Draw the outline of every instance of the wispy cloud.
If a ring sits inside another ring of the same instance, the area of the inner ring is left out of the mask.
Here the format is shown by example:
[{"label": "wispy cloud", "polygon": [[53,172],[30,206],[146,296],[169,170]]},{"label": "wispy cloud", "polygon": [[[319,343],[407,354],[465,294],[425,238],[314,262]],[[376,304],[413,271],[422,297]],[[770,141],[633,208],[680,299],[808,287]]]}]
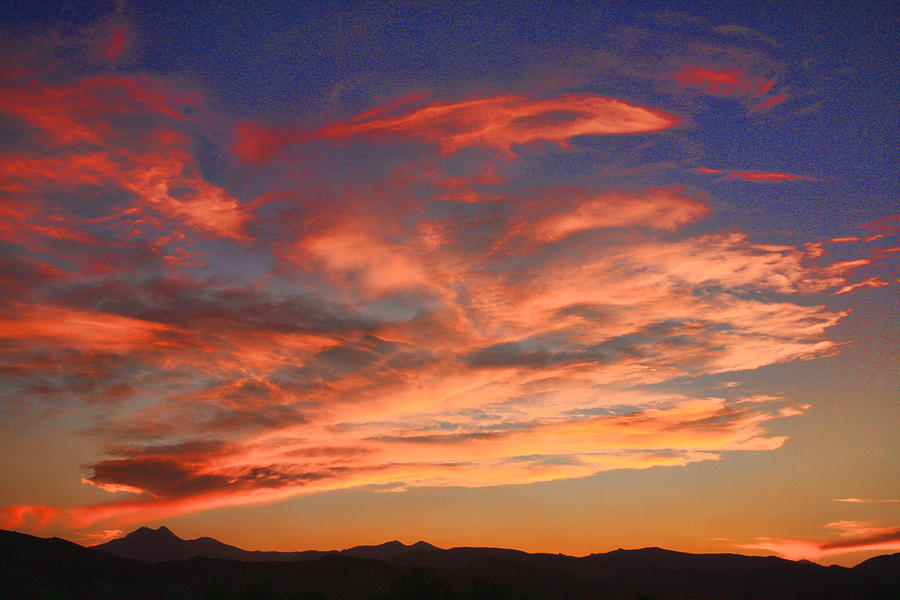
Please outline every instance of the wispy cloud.
[{"label": "wispy cloud", "polygon": [[112,26],[109,31],[107,43],[102,45],[101,53],[104,58],[111,63],[116,63],[126,50],[130,33],[129,29],[123,22]]},{"label": "wispy cloud", "polygon": [[681,117],[653,108],[632,105],[618,99],[587,95],[567,95],[545,100],[536,100],[523,96],[501,95],[457,102],[435,102],[398,115],[391,115],[384,111],[369,111],[346,121],[327,124],[315,129],[290,131],[266,128],[252,123],[244,123],[239,126],[234,150],[242,159],[254,161],[266,160],[288,145],[316,139],[343,139],[354,136],[369,136],[395,138],[399,135],[422,139],[435,144],[446,154],[473,147],[495,150],[508,154],[513,146],[542,141],[565,146],[570,138],[581,135],[600,135],[646,133],[672,128],[681,122]]},{"label": "wispy cloud", "polygon": [[740,548],[771,551],[791,560],[805,559],[810,560],[819,560],[829,556],[866,551],[885,551],[900,550],[900,527],[884,527],[872,522],[838,521],[826,525],[825,527],[840,531],[841,538],[825,541],[802,539],[768,538],[758,538],[753,543],[735,544]]},{"label": "wispy cloud", "polygon": [[753,76],[739,69],[721,68],[711,68],[695,65],[686,65],[672,77],[683,85],[697,88],[710,94],[722,96],[751,94],[758,96],[770,91],[775,81]]},{"label": "wispy cloud", "polygon": [[853,503],[900,503],[900,499],[883,499],[861,498],[845,498],[833,499],[834,502]]},{"label": "wispy cloud", "polygon": [[770,172],[744,171],[724,170],[702,167],[693,170],[694,172],[702,174],[717,174],[722,175],[727,179],[733,179],[758,183],[776,183],[790,181],[817,181],[817,179],[810,177],[786,173]]}]

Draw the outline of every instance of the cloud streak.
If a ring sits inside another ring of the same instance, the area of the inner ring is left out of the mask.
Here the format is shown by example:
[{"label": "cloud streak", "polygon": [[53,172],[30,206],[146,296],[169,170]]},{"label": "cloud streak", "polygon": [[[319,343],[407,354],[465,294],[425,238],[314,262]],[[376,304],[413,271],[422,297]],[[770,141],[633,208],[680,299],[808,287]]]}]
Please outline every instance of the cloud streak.
[{"label": "cloud streak", "polygon": [[803,539],[761,538],[752,543],[736,545],[741,548],[771,551],[791,560],[820,560],[826,557],[856,552],[871,551],[891,551],[900,550],[900,527],[883,527],[869,522],[839,521],[825,525],[825,527],[841,531],[841,538],[829,541],[819,541]]},{"label": "cloud streak", "polygon": [[772,88],[774,81],[752,76],[740,69],[722,68],[710,68],[694,65],[686,65],[672,77],[683,86],[693,87],[715,96],[746,95],[761,96]]},{"label": "cloud streak", "polygon": [[851,503],[900,503],[900,499],[881,499],[861,498],[857,498],[852,497],[846,498],[833,499],[834,502]]},{"label": "cloud streak", "polygon": [[280,132],[249,123],[242,124],[237,131],[236,154],[245,160],[260,162],[269,159],[285,146],[315,139],[342,140],[356,136],[385,137],[405,136],[422,139],[438,146],[443,154],[450,154],[471,147],[497,151],[509,156],[513,147],[538,142],[547,142],[566,147],[570,139],[577,136],[646,133],[656,132],[674,127],[682,121],[680,117],[657,109],[632,105],[617,99],[586,95],[567,95],[545,100],[535,100],[523,96],[502,95],[458,102],[432,103],[393,117],[386,111],[369,111],[346,121],[329,124],[310,131]]},{"label": "cloud streak", "polygon": [[727,179],[737,180],[758,183],[777,183],[795,181],[818,181],[815,178],[787,173],[769,172],[743,171],[727,171],[702,167],[694,170],[694,172],[702,174],[721,174]]}]

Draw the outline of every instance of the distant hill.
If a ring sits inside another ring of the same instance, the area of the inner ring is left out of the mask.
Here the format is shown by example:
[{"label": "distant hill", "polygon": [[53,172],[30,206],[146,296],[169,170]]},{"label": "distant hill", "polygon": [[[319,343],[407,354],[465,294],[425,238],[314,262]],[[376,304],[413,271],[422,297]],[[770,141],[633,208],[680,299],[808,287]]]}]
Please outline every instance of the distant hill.
[{"label": "distant hill", "polygon": [[120,538],[91,547],[117,556],[149,562],[178,561],[196,557],[253,562],[282,561],[305,561],[317,559],[329,554],[337,554],[359,558],[391,560],[411,551],[420,551],[439,550],[426,542],[407,545],[394,541],[372,546],[359,546],[339,551],[321,551],[311,550],[296,552],[262,551],[249,551],[225,544],[212,538],[204,537],[188,540],[179,537],[163,525],[157,529],[142,527]]},{"label": "distant hill", "polygon": [[253,562],[311,560],[324,556],[327,552],[311,551],[301,552],[249,551],[238,548],[208,537],[186,540],[177,536],[166,527],[162,526],[155,530],[143,526],[121,538],[91,547],[117,556],[149,562],[155,562],[185,560],[196,557]]},{"label": "distant hill", "polygon": [[357,600],[387,600],[392,583],[403,576],[400,570],[382,561],[328,554],[314,560],[299,562],[253,562],[203,558],[155,563],[120,557],[55,538],[45,539],[0,529],[0,600]]},{"label": "distant hill", "polygon": [[411,552],[421,552],[436,551],[440,549],[424,541],[420,541],[411,545],[405,545],[398,541],[391,541],[380,545],[370,546],[359,546],[348,549],[342,550],[338,554],[362,558],[370,558],[391,561],[399,558]]},{"label": "distant hill", "polygon": [[[892,600],[900,597],[900,554],[872,558],[853,568],[825,567],[809,562],[729,554],[688,554],[656,548],[616,551],[582,557],[529,553],[499,548],[466,548],[440,549],[424,542],[408,545],[395,541],[375,546],[362,546],[335,552],[251,552],[207,538],[183,540],[163,526],[157,530],[142,528],[119,539],[89,549],[57,538],[44,539],[0,529],[0,600],[41,599],[111,599],[154,600],[172,597],[187,600],[573,600]],[[108,549],[140,556],[141,560],[113,555]],[[194,553],[194,558],[170,558]]]},{"label": "distant hill", "polygon": [[891,555],[884,555],[871,558],[857,565],[854,570],[876,576],[883,577],[897,577],[900,572],[900,553],[896,553]]}]

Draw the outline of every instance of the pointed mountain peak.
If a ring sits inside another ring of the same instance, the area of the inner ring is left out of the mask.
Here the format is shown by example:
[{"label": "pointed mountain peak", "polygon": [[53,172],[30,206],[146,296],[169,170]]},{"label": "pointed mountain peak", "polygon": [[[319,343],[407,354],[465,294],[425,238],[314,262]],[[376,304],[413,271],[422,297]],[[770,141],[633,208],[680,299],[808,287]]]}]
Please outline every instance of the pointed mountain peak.
[{"label": "pointed mountain peak", "polygon": [[137,538],[146,539],[158,539],[179,540],[181,539],[165,526],[161,526],[155,530],[145,526],[143,526],[136,530],[119,539],[133,539]]}]

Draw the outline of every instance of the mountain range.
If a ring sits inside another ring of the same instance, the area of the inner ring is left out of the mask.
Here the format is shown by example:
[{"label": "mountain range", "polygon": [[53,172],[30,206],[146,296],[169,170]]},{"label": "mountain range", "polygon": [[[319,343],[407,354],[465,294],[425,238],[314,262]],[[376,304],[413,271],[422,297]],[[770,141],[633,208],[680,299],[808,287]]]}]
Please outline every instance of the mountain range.
[{"label": "mountain range", "polygon": [[375,546],[360,546],[339,551],[321,551],[311,550],[295,552],[265,551],[248,551],[221,542],[209,537],[204,537],[188,540],[178,537],[166,527],[162,526],[155,530],[143,526],[121,538],[91,547],[121,557],[150,562],[175,561],[196,557],[253,562],[282,561],[305,561],[314,560],[330,554],[337,554],[350,557],[390,560],[411,550],[418,551],[439,550],[427,542],[418,542],[412,545],[405,545],[398,541],[393,541]]},{"label": "mountain range", "polygon": [[0,600],[32,599],[113,599],[154,600],[168,598],[207,600],[599,600],[893,600],[900,597],[900,553],[876,557],[851,568],[818,565],[810,562],[730,554],[690,554],[655,548],[620,550],[581,557],[552,554],[533,554],[502,548],[463,548],[441,549],[424,542],[408,545],[395,541],[375,546],[360,546],[339,551],[267,552],[248,551],[205,537],[185,541],[164,526],[154,530],[143,527],[122,538],[88,548],[57,538],[44,539],[0,529]]}]

